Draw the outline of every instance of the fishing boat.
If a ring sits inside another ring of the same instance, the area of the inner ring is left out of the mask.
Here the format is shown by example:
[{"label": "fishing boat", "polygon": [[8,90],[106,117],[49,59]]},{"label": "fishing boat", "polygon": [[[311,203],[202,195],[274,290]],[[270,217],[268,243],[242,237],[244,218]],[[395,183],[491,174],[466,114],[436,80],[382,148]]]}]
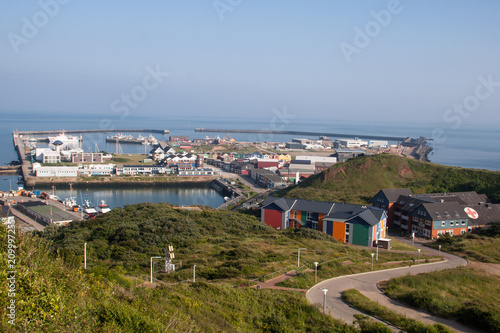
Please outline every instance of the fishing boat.
[{"label": "fishing boat", "polygon": [[86,199],[83,204],[82,207],[83,212],[86,214],[92,215],[97,214],[97,210],[95,208],[90,202],[88,199]]},{"label": "fishing boat", "polygon": [[98,206],[99,212],[103,214],[110,212],[111,210],[104,200],[101,200],[100,204]]}]

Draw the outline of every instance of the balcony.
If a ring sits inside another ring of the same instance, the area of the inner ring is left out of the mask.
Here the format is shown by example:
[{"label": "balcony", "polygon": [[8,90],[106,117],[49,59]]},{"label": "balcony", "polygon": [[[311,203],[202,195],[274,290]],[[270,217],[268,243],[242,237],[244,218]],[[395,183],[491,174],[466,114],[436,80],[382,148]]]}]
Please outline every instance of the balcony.
[{"label": "balcony", "polygon": [[399,211],[394,211],[394,215],[397,216],[401,216],[401,212]]}]

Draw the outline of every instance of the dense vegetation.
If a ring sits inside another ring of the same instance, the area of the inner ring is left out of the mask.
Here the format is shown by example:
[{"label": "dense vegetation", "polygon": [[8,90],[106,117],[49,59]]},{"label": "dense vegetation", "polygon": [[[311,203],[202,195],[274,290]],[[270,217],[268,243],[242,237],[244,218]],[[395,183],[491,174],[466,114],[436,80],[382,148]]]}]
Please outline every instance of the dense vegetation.
[{"label": "dense vegetation", "polygon": [[[414,319],[406,318],[406,316],[398,314],[364,296],[357,290],[350,289],[343,293],[342,298],[349,304],[362,311],[392,324],[400,328],[405,332],[412,333],[418,333],[422,332],[431,333],[451,333],[452,331],[446,327],[440,324],[426,325]],[[361,327],[365,326],[366,328],[362,331],[371,332],[391,332],[393,331],[384,326],[378,325],[376,323],[368,321],[365,316],[356,316]]]},{"label": "dense vegetation", "polygon": [[500,264],[500,222],[497,222],[486,229],[481,230],[479,234],[466,234],[459,236],[448,236],[440,237],[438,240],[428,245],[436,249],[440,246],[443,251],[447,252],[451,252],[469,259],[472,259],[480,262],[496,264]]},{"label": "dense vegetation", "polygon": [[[357,332],[351,327],[338,323],[333,319],[324,315],[316,308],[310,305],[300,293],[234,287],[227,284],[194,283],[153,289],[143,288],[129,288],[83,270],[68,267],[60,257],[51,255],[50,242],[35,236],[18,234],[16,241],[16,318],[13,326],[7,322],[7,305],[11,298],[7,297],[7,283],[0,284],[0,331],[5,332],[206,332],[303,332],[313,330],[317,332]],[[7,266],[7,241],[0,243],[2,268]],[[8,237],[5,227],[0,225],[0,238],[4,240]],[[6,282],[6,270],[1,270],[0,275],[1,280]]]},{"label": "dense vegetation", "polygon": [[[319,262],[332,261],[328,264],[321,264],[321,277],[326,278],[346,273],[366,271],[370,269],[367,262],[370,257],[369,250],[361,248],[351,248],[339,243],[324,233],[310,229],[289,229],[283,232],[279,232],[263,224],[253,216],[234,212],[216,210],[206,207],[201,211],[179,210],[168,204],[151,204],[146,203],[117,208],[108,214],[83,222],[74,222],[68,226],[61,228],[50,226],[40,236],[53,242],[53,251],[64,257],[67,263],[76,267],[82,265],[84,243],[87,243],[87,261],[89,269],[95,273],[116,281],[124,280],[119,276],[137,276],[149,273],[151,256],[164,256],[164,249],[173,244],[175,253],[175,263],[179,264],[175,273],[169,274],[154,274],[157,278],[170,283],[191,279],[193,265],[197,266],[197,278],[208,281],[223,281],[239,285],[251,279],[261,278],[268,274],[289,266],[297,266],[297,248],[307,248],[301,255],[301,265],[308,263],[310,268],[315,260]],[[411,260],[411,255],[380,251],[380,262]],[[341,265],[338,261],[345,261],[348,256],[351,261],[350,265]],[[157,260],[156,266],[160,267],[161,260]]]},{"label": "dense vegetation", "polygon": [[468,191],[474,191],[485,194],[495,203],[500,202],[500,172],[452,167],[434,164],[386,154],[351,159],[346,162],[337,164],[317,175],[312,176],[295,186],[289,187],[279,192],[280,196],[326,201],[334,201],[365,204],[381,189],[394,188],[410,188],[415,193],[434,193]]},{"label": "dense vegetation", "polygon": [[491,332],[500,332],[500,326],[500,284],[500,277],[474,270],[468,266],[449,270],[411,276],[400,277],[381,284],[382,289],[392,297],[412,306],[446,318],[455,318],[465,324]]}]

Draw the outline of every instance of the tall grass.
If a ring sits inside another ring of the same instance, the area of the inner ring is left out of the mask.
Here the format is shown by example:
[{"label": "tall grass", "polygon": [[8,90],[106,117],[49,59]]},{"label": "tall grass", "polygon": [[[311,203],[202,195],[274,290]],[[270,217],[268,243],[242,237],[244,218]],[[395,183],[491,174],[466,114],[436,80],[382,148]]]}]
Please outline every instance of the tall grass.
[{"label": "tall grass", "polygon": [[342,298],[348,303],[358,309],[371,315],[379,318],[396,326],[409,333],[419,333],[423,332],[430,333],[451,333],[454,332],[442,325],[438,324],[430,325],[426,325],[414,319],[408,318],[402,315],[400,315],[377,303],[364,296],[356,289],[349,289],[343,293]]},{"label": "tall grass", "polygon": [[390,280],[380,285],[388,295],[412,306],[446,318],[455,318],[465,324],[492,332],[500,332],[500,277],[491,275],[476,271],[468,267],[463,267],[443,271],[413,276],[406,276]]}]

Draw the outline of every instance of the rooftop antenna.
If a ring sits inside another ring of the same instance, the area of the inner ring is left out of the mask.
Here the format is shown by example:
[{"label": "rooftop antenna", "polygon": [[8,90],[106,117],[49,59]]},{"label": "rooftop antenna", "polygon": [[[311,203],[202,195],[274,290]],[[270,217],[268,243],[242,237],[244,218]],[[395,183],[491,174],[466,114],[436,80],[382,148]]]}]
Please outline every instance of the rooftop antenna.
[{"label": "rooftop antenna", "polygon": [[170,273],[175,271],[175,266],[172,262],[173,259],[175,258],[173,246],[172,245],[168,245],[168,249],[165,249],[165,254],[166,252],[165,259],[165,271],[166,273]]}]

